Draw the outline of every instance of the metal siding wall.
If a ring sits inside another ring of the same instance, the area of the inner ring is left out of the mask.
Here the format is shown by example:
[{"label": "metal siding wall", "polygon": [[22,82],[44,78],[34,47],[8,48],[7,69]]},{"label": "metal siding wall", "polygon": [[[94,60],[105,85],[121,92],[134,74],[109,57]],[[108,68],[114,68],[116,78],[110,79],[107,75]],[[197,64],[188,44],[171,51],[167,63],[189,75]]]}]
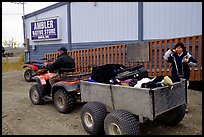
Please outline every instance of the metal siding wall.
[{"label": "metal siding wall", "polygon": [[143,3],[144,7],[144,39],[163,39],[179,37],[187,36],[198,35],[202,34],[202,3],[200,2],[145,2]]},{"label": "metal siding wall", "polygon": [[96,2],[96,6],[94,6],[94,2],[72,2],[71,5],[71,15],[72,39],[72,43],[91,42],[110,41],[133,40],[137,40],[138,38],[138,25],[137,20],[138,16],[137,14],[138,10],[137,5],[138,7],[138,2],[125,2],[127,3],[121,2]]},{"label": "metal siding wall", "polygon": [[[28,39],[29,37],[30,39],[29,44],[32,45],[49,44],[54,44],[67,43],[68,39],[68,35],[67,37],[68,32],[66,31],[68,31],[67,24],[67,5],[63,5],[65,6],[61,6],[52,10],[45,12],[36,16],[26,19],[25,22],[27,31],[26,31]],[[55,17],[58,16],[60,17],[59,23],[60,21],[60,28],[59,33],[62,40],[52,41],[54,40],[49,41],[45,41],[33,42],[31,39],[31,21],[35,21],[35,18],[40,19],[52,17]]]},{"label": "metal siding wall", "polygon": [[99,47],[108,46],[114,45],[129,44],[138,42],[138,40],[131,40],[129,41],[111,41],[97,42],[92,42],[78,43],[74,43],[72,44],[73,48],[72,50],[75,50],[86,49]]},{"label": "metal siding wall", "polygon": [[193,22],[192,27],[192,34],[197,34],[199,31],[199,34],[202,34],[202,4],[200,1],[200,4],[194,3],[190,6],[192,6],[192,10],[193,8],[191,15],[192,13],[192,24]]}]

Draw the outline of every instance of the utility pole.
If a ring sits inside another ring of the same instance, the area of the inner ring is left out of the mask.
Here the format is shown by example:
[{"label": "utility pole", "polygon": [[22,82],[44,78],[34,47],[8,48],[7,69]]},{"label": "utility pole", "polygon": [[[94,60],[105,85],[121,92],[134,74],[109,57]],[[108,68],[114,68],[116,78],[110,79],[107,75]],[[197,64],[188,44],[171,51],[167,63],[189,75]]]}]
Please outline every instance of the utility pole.
[{"label": "utility pole", "polygon": [[24,43],[23,43],[25,50],[25,56],[27,53],[28,61],[30,61],[30,55],[29,48],[27,40],[26,30],[25,23],[25,6],[24,5],[27,3],[23,2],[12,2],[10,3],[18,4],[22,4],[23,5],[23,33]]},{"label": "utility pole", "polygon": [[25,22],[25,10],[24,6],[25,2],[22,2],[23,6],[23,28],[24,36],[24,40],[25,42],[26,35]]},{"label": "utility pole", "polygon": [[23,2],[12,2],[10,3],[18,4],[22,4],[23,6],[23,31],[24,41],[25,43],[26,34],[25,21],[25,9],[24,5],[27,3]]}]

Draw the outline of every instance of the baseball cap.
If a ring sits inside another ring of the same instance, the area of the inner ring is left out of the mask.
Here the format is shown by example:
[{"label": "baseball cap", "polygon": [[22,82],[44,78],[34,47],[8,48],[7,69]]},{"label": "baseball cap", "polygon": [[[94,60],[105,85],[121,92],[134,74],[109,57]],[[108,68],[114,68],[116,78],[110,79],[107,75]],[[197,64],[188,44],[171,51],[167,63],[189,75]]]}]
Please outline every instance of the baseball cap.
[{"label": "baseball cap", "polygon": [[65,51],[66,52],[67,51],[66,47],[62,47],[57,51]]}]

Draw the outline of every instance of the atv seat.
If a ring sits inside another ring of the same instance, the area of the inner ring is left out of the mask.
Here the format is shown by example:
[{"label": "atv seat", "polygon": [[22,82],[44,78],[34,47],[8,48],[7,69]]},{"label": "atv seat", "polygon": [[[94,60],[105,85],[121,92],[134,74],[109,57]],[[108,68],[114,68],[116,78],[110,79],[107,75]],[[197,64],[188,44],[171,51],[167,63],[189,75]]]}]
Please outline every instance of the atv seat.
[{"label": "atv seat", "polygon": [[59,70],[59,74],[61,74],[65,72],[74,72],[75,70],[75,68],[69,68],[71,69],[65,68],[60,68]]},{"label": "atv seat", "polygon": [[59,69],[61,70],[61,73],[58,74],[60,74],[60,78],[64,81],[74,81],[86,78],[88,79],[89,76],[90,78],[91,73],[87,72],[77,72],[76,73],[75,68],[69,69],[63,68]]},{"label": "atv seat", "polygon": [[63,75],[69,74],[75,72],[75,68],[69,68],[71,69],[65,68],[60,68],[58,71],[59,76],[61,77]]},{"label": "atv seat", "polygon": [[69,68],[71,69],[63,68],[58,69],[60,70],[54,71],[58,74],[57,75],[49,79],[50,84],[53,85],[57,82],[63,80],[63,81],[67,81],[67,78],[66,73],[71,74],[69,73],[74,73],[75,69],[76,68]]}]

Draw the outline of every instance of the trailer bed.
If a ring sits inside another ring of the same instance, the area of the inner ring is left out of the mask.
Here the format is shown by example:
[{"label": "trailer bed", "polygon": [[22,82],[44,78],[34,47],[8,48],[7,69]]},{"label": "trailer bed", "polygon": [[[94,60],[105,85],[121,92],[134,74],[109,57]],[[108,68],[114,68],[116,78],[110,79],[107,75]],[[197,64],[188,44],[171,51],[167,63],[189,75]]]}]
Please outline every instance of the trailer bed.
[{"label": "trailer bed", "polygon": [[151,120],[155,119],[156,117],[157,116],[172,109],[176,107],[187,103],[187,95],[186,80],[182,80],[179,82],[174,83],[172,91],[169,87],[160,87],[152,89],[144,88],[138,88],[127,86],[100,83],[96,82],[91,82],[84,80],[83,79],[80,83],[81,99],[82,102],[91,102],[95,101],[99,102],[103,104],[108,108],[112,110],[121,109],[128,111],[132,113],[141,117],[145,117]]}]

